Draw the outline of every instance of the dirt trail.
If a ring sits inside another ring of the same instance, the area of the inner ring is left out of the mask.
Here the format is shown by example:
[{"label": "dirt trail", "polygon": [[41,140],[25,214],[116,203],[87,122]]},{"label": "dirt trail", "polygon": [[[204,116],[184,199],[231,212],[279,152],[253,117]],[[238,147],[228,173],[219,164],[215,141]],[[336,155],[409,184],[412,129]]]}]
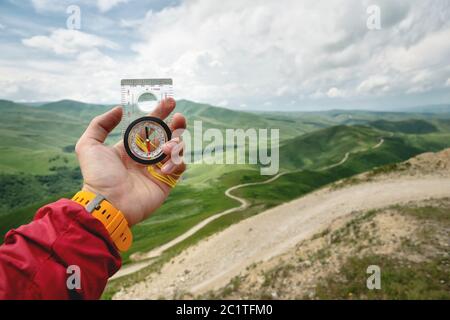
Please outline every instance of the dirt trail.
[{"label": "dirt trail", "polygon": [[381,138],[378,144],[372,147],[372,149],[376,149],[380,147],[384,142],[384,140],[385,139]]},{"label": "dirt trail", "polygon": [[154,299],[161,297],[170,298],[177,294],[185,292],[197,294],[221,287],[252,263],[269,259],[284,252],[302,240],[306,239],[327,227],[334,219],[348,215],[356,211],[365,211],[403,203],[450,196],[450,177],[439,176],[417,177],[406,176],[372,182],[367,182],[345,188],[334,190],[327,188],[269,210],[234,225],[188,249],[167,263],[157,275],[151,275],[144,281],[136,284],[116,294],[115,299],[141,298]]},{"label": "dirt trail", "polygon": [[[278,174],[267,180],[260,182],[255,182],[236,185],[229,188],[225,191],[225,195],[230,198],[240,202],[240,206],[225,210],[207,218],[196,225],[184,233],[163,245],[145,253],[139,253],[135,254],[131,257],[135,262],[121,268],[111,279],[116,279],[136,272],[144,268],[150,264],[153,258],[160,256],[163,252],[181,242],[197,232],[211,222],[225,215],[239,211],[244,210],[249,207],[249,202],[245,199],[232,194],[231,192],[238,189],[251,186],[262,185],[270,183],[276,180],[282,176],[288,174],[303,171],[302,170],[286,171]],[[324,171],[344,164],[349,158],[351,152],[347,152],[339,162],[319,169],[319,171]],[[368,149],[375,149],[380,147],[384,142],[384,138],[380,138],[380,141],[374,146]]]},{"label": "dirt trail", "polygon": [[246,209],[249,205],[249,202],[245,199],[231,194],[231,192],[240,188],[257,185],[261,185],[270,183],[282,176],[291,172],[282,172],[269,179],[262,182],[258,182],[241,184],[228,188],[225,192],[226,196],[241,203],[241,205],[218,213],[202,221],[184,233],[163,245],[143,254],[137,254],[133,256],[133,259],[139,261],[126,266],[125,266],[118,271],[111,279],[115,279],[138,271],[144,268],[150,264],[152,260],[160,255],[166,250],[186,239],[198,231],[211,222],[227,214]]}]

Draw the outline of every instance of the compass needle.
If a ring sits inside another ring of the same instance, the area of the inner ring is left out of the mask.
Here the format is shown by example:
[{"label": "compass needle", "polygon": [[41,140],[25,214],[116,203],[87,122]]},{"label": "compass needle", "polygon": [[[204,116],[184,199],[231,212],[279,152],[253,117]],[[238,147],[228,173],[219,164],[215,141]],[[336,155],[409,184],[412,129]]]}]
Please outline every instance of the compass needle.
[{"label": "compass needle", "polygon": [[[124,140],[125,149],[130,157],[137,162],[144,164],[153,164],[162,161],[166,156],[162,150],[162,146],[171,139],[171,132],[167,124],[160,119],[155,117],[143,117],[138,119],[137,119],[130,124],[126,130]],[[145,139],[141,136],[144,131],[145,133]]]}]

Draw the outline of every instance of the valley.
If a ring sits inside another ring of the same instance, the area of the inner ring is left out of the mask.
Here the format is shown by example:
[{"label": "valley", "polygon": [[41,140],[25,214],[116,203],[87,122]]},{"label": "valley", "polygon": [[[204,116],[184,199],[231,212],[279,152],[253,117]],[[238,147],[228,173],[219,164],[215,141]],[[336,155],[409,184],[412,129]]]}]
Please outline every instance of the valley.
[{"label": "valley", "polygon": [[[278,285],[274,288],[267,288],[269,292],[276,292],[271,298],[301,298],[302,291],[296,292],[297,296],[283,296],[278,292],[293,291],[297,288],[285,288],[281,283],[289,274],[289,264],[285,263],[287,253],[298,257],[297,252],[314,240],[328,235],[332,225],[353,225],[368,217],[361,213],[368,213],[405,210],[416,210],[424,207],[423,202],[434,208],[441,208],[440,203],[448,207],[450,175],[450,151],[448,150],[436,156],[428,158],[423,172],[420,162],[425,158],[420,157],[401,164],[398,169],[388,173],[371,172],[357,176],[358,182],[348,186],[335,187],[331,186],[271,209],[238,223],[190,248],[166,262],[159,272],[149,274],[141,281],[118,292],[114,297],[118,299],[161,299],[204,297],[215,298],[231,297],[235,299],[248,298],[268,298],[261,287],[264,280],[254,280],[254,277],[262,277],[280,264],[286,269],[286,275],[279,273],[272,281]],[[447,229],[442,225],[438,234],[429,233],[428,243],[435,237],[439,238],[435,254],[427,257],[445,259],[449,252],[444,250],[450,240]],[[371,250],[371,243],[362,231],[358,234],[353,235],[356,247],[351,242],[346,244],[351,250],[366,249],[365,253],[375,255]],[[421,219],[441,219],[448,224],[448,212],[444,209],[421,210]],[[337,258],[324,243],[320,248],[310,248],[319,254],[319,249],[328,251],[326,258],[331,260]],[[400,240],[407,241],[412,234],[412,230],[406,230],[404,234],[399,234]],[[392,224],[384,222],[394,235],[398,222]],[[448,285],[444,280],[440,287],[443,295]],[[247,288],[243,297],[240,293],[239,284]],[[335,265],[323,262],[325,268],[335,269]],[[395,245],[388,250],[384,255],[393,254]],[[427,171],[429,166],[440,169],[432,172]],[[441,210],[438,216],[434,217],[434,210]],[[378,263],[382,263],[385,258],[378,256]],[[409,256],[405,258],[415,260],[415,256]],[[375,242],[372,247],[379,249]],[[299,276],[292,272],[292,277]],[[439,279],[446,279],[442,274]],[[332,230],[340,230],[334,226]],[[322,290],[328,290],[326,286]]]},{"label": "valley", "polygon": [[[260,216],[264,212],[300,197],[307,197],[315,191],[330,188],[339,180],[350,186],[357,175],[372,170],[386,172],[393,170],[397,164],[424,152],[435,152],[450,147],[450,113],[441,108],[438,113],[335,110],[318,112],[274,113],[267,112],[250,113],[215,107],[210,105],[181,100],[177,104],[177,111],[186,115],[189,125],[200,120],[204,129],[216,128],[223,132],[227,129],[280,129],[280,172],[274,176],[261,176],[259,166],[247,164],[236,165],[195,163],[190,164],[182,180],[163,205],[146,221],[133,227],[134,243],[131,250],[123,255],[124,267],[109,284],[103,298],[110,298],[120,291],[144,280],[153,273],[161,270],[172,260],[206,242],[212,237]],[[0,148],[2,155],[0,162],[0,232],[3,236],[8,230],[30,221],[38,208],[62,197],[71,197],[80,187],[82,179],[74,153],[74,145],[92,117],[108,110],[110,106],[86,104],[74,101],[65,100],[57,102],[31,106],[7,101],[0,101],[0,106],[3,116],[0,120]],[[114,143],[122,137],[119,126],[108,138],[107,143]],[[203,151],[192,149],[193,154]]]}]

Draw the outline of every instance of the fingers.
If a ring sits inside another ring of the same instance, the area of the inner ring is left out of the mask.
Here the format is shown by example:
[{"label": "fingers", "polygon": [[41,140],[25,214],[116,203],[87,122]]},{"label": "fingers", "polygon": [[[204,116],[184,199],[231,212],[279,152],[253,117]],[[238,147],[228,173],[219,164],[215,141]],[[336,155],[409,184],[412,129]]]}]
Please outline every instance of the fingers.
[{"label": "fingers", "polygon": [[162,173],[166,174],[170,174],[178,172],[182,173],[186,167],[183,161],[183,156],[184,143],[179,136],[166,143],[163,147],[163,152],[169,156],[167,160],[164,164],[161,169]]},{"label": "fingers", "polygon": [[104,143],[109,133],[120,123],[122,116],[122,108],[118,106],[107,112],[94,118],[89,125],[79,140],[77,144],[77,148],[87,145],[99,143]]},{"label": "fingers", "polygon": [[179,113],[175,113],[170,124],[170,128],[172,132],[172,139],[163,146],[163,153],[169,156],[163,161],[164,164],[161,170],[164,174],[170,174],[179,169],[180,166],[184,166],[183,172],[185,170],[185,166],[183,162],[183,158],[184,142],[182,142],[181,137],[186,127],[186,120],[184,116]]},{"label": "fingers", "polygon": [[186,166],[184,162],[178,165],[172,164],[174,163],[170,160],[168,161],[167,161],[161,169],[161,172],[164,174],[173,174],[180,175],[186,170]]},{"label": "fingers", "polygon": [[178,137],[180,137],[186,128],[186,120],[184,116],[180,113],[175,113],[169,126],[170,126],[170,130],[172,131],[172,136],[173,138]]},{"label": "fingers", "polygon": [[175,109],[176,103],[174,99],[172,98],[166,98],[161,101],[157,106],[150,114],[150,116],[156,117],[161,119],[163,120],[170,115],[171,112]]},{"label": "fingers", "polygon": [[167,155],[170,155],[173,149],[179,142],[179,138],[173,138],[173,139],[164,144],[162,148],[163,152]]}]

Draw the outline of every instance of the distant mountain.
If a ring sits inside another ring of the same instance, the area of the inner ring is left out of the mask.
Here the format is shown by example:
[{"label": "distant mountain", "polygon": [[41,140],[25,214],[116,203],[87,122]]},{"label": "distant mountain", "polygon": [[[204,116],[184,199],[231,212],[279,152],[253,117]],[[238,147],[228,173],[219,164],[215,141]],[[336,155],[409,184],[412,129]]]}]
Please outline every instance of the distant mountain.
[{"label": "distant mountain", "polygon": [[[347,152],[353,153],[344,164],[326,172],[294,174],[284,176],[274,183],[260,186],[265,189],[261,197],[265,199],[298,194],[306,184],[317,186],[319,182],[329,181],[371,169],[376,166],[401,161],[420,152],[439,150],[450,145],[450,121],[444,114],[432,114],[335,110],[324,112],[285,113],[281,112],[260,113],[231,110],[185,100],[179,100],[176,111],[185,114],[190,131],[196,120],[202,120],[204,129],[216,127],[220,130],[238,128],[276,128],[280,130],[280,165],[283,170],[304,169],[319,169],[342,161]],[[3,187],[0,211],[0,232],[29,220],[31,213],[44,202],[34,204],[29,208],[20,208],[51,196],[60,197],[61,193],[78,190],[81,180],[73,150],[75,143],[93,117],[109,109],[111,106],[65,100],[34,106],[0,100],[0,154],[0,183]],[[205,188],[218,189],[219,185],[242,178],[242,169],[249,178],[248,183],[259,173],[246,165],[212,167],[191,166],[187,173],[187,181],[198,172],[203,171],[208,177]],[[213,197],[195,184],[195,189],[181,189],[178,198],[172,198],[172,203],[187,200],[186,195],[204,205],[204,197],[214,198],[215,204],[210,206],[208,210],[219,209],[221,199]],[[112,133],[111,138],[117,140],[121,135],[120,128]],[[195,203],[195,214],[204,214],[203,208]],[[173,230],[173,225],[165,225],[162,229]],[[2,218],[2,212],[11,214]],[[11,212],[12,207],[21,211]],[[145,229],[145,235],[152,234]],[[259,198],[255,192],[253,199]],[[379,144],[383,137],[385,143]],[[389,132],[396,133],[392,137]]]},{"label": "distant mountain", "polygon": [[0,107],[1,109],[14,108],[26,108],[27,106],[23,104],[12,102],[14,101],[5,100],[1,100],[0,98]]},{"label": "distant mountain", "polygon": [[62,100],[60,101],[52,102],[39,105],[41,109],[52,110],[59,110],[63,109],[67,111],[70,110],[76,110],[89,108],[100,109],[109,108],[113,105],[92,104],[70,100]]},{"label": "distant mountain", "polygon": [[44,104],[37,108],[44,110],[61,113],[61,112],[75,116],[83,118],[83,120],[87,120],[92,118],[97,115],[105,112],[113,107],[112,105],[108,105],[92,104],[86,103],[70,100],[63,100]]},{"label": "distant mountain", "polygon": [[[281,160],[283,165],[289,167],[306,167],[337,160],[345,154],[344,150],[355,150],[366,145],[376,143],[377,138],[382,135],[378,130],[411,134],[422,134],[440,131],[450,132],[450,120],[440,115],[411,113],[335,110],[316,112],[277,113],[273,112],[258,113],[238,111],[185,100],[178,100],[176,111],[186,115],[189,130],[193,129],[194,121],[202,120],[203,130],[216,127],[220,130],[240,128],[270,129],[275,128],[280,130],[281,146]],[[95,116],[108,110],[113,106],[86,103],[70,100],[63,100],[32,107],[28,105],[0,99],[0,110],[3,114],[0,118],[0,150],[2,154],[0,161],[0,172],[26,172],[38,174],[48,174],[50,169],[58,165],[76,165],[76,159],[71,150],[91,119]],[[68,159],[68,164],[63,163],[55,164],[49,160],[61,154]],[[120,138],[121,125],[111,135],[109,142]]]},{"label": "distant mountain", "polygon": [[290,168],[319,168],[330,163],[337,163],[344,157],[347,152],[353,152],[369,148],[376,145],[379,141],[383,134],[379,131],[373,128],[358,126],[353,126],[339,125],[319,130],[297,137],[285,142],[280,148],[280,161],[283,167]]},{"label": "distant mountain", "polygon": [[21,104],[28,106],[35,107],[39,107],[45,104],[51,103],[49,102],[51,101],[44,101],[40,102],[24,102]]},{"label": "distant mountain", "polygon": [[228,128],[245,129],[251,128],[260,129],[266,129],[275,128],[280,130],[280,138],[283,140],[288,139],[317,129],[330,124],[323,123],[311,124],[301,118],[295,119],[291,119],[287,116],[280,114],[276,117],[264,113],[260,114],[233,110],[185,100],[177,101],[176,111],[184,114],[188,120],[188,125],[192,130],[193,121],[201,119],[204,129],[213,128],[217,128],[223,130]]},{"label": "distant mountain", "polygon": [[399,109],[400,110],[404,112],[408,112],[427,113],[438,113],[436,114],[446,113],[446,114],[450,113],[450,104],[439,104],[437,105],[420,106],[403,108]]},{"label": "distant mountain", "polygon": [[428,122],[423,120],[411,119],[412,120],[395,121],[395,122],[383,120],[379,120],[369,123],[371,126],[381,130],[395,132],[399,132],[411,134],[423,134],[437,132],[438,128],[434,125]]}]

